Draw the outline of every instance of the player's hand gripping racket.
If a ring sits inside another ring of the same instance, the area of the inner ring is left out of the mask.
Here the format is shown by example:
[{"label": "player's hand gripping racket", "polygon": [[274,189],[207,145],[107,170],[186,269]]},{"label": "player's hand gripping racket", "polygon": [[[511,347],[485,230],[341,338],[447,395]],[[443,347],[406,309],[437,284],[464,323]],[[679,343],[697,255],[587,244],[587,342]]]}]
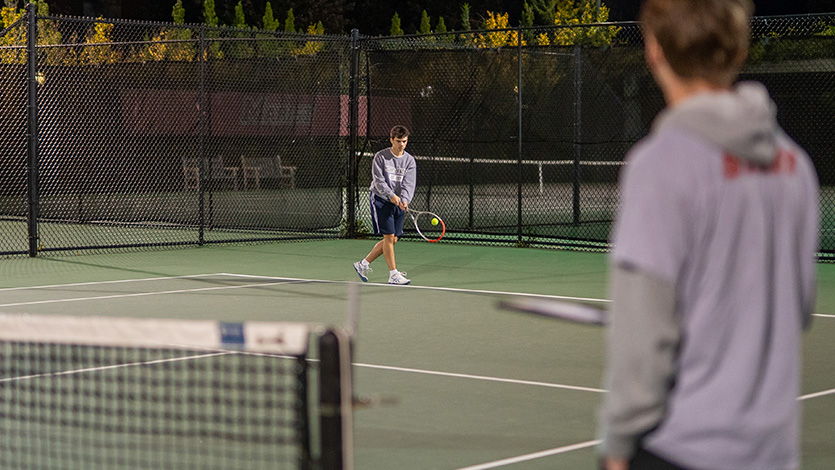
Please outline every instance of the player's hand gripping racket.
[{"label": "player's hand gripping racket", "polygon": [[430,242],[437,242],[442,239],[445,233],[445,226],[444,222],[437,214],[426,211],[418,211],[411,208],[407,207],[406,211],[414,223],[417,233],[424,239]]},{"label": "player's hand gripping racket", "polygon": [[608,321],[608,314],[604,309],[586,304],[546,299],[517,298],[519,299],[504,300],[498,302],[499,309],[535,314],[572,322],[593,325],[605,325]]}]

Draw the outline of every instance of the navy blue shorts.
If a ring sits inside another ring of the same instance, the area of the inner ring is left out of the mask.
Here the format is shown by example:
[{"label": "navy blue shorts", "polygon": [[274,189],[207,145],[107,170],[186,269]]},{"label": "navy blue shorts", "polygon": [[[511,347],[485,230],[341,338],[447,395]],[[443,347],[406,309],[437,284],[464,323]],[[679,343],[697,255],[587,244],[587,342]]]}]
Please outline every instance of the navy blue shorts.
[{"label": "navy blue shorts", "polygon": [[405,217],[405,212],[396,205],[372,193],[370,197],[371,212],[373,229],[375,234],[393,234],[398,238],[402,236]]}]

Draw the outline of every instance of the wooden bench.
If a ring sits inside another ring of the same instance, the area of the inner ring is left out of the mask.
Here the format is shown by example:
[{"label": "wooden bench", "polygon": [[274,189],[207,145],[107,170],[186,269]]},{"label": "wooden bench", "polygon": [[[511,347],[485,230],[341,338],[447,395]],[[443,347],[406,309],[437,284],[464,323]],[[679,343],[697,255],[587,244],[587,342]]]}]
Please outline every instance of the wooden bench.
[{"label": "wooden bench", "polygon": [[[239,167],[229,166],[225,166],[221,156],[215,156],[210,160],[209,173],[209,181],[221,181],[225,183],[231,183],[234,190],[238,191],[238,177]],[[200,179],[201,159],[194,157],[183,157],[182,164],[184,175],[185,190],[197,190],[200,186]]]},{"label": "wooden bench", "polygon": [[286,186],[291,188],[295,188],[295,174],[298,167],[292,166],[286,166],[281,163],[280,156],[270,157],[247,157],[242,155],[241,162],[243,189],[247,188],[250,180],[254,181],[254,185],[255,189],[260,189],[262,179],[274,179],[278,181],[280,187]]}]

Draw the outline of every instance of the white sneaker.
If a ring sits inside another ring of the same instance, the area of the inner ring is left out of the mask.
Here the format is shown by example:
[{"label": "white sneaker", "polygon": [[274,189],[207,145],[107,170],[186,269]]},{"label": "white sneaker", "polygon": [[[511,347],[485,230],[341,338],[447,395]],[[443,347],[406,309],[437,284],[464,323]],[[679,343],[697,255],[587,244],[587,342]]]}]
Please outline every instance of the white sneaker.
[{"label": "white sneaker", "polygon": [[354,262],[353,266],[356,272],[364,283],[368,281],[368,276],[367,278],[368,273],[372,272],[372,268],[368,265],[363,266],[361,262]]},{"label": "white sneaker", "polygon": [[388,284],[403,285],[410,284],[410,280],[405,277],[406,272],[398,272],[393,275],[391,275],[388,281]]}]

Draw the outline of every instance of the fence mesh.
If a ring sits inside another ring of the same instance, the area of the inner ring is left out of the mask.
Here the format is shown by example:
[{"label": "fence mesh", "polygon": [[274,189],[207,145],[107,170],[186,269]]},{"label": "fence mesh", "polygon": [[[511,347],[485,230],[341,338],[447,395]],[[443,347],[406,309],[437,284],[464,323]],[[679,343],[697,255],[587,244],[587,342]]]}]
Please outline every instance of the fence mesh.
[{"label": "fence mesh", "polygon": [[[364,234],[371,220],[366,201],[372,154],[388,145],[388,131],[394,124],[405,124],[412,132],[408,149],[418,160],[418,191],[413,205],[443,214],[450,241],[605,249],[618,200],[617,179],[626,151],[648,132],[653,119],[665,102],[644,63],[640,25],[633,23],[464,32],[378,38],[304,35],[204,26],[39,16],[37,53],[39,170],[37,237],[42,253],[109,248],[328,237]],[[779,122],[812,156],[822,184],[822,252],[835,254],[835,168],[832,164],[835,126],[835,14],[754,19],[751,52],[740,79],[763,81],[777,104]],[[26,254],[28,244],[27,131],[27,25],[23,18],[0,35],[0,75],[5,87],[0,102],[0,214],[3,234],[0,254]],[[352,59],[360,65],[353,76]]]},{"label": "fence mesh", "polygon": [[[408,104],[412,136],[409,149],[418,159],[418,195],[415,202],[445,216],[452,239],[519,244],[564,244],[592,248],[605,247],[618,199],[616,181],[627,148],[647,132],[652,117],[664,104],[644,65],[638,27],[633,24],[619,26],[491,31],[372,40],[368,50],[368,91],[372,120],[380,118],[375,109],[399,102]],[[374,134],[382,146],[386,144],[383,134]]]},{"label": "fence mesh", "polygon": [[[372,151],[387,145],[384,126],[396,117],[378,114],[379,108],[402,108],[413,131],[409,149],[418,159],[418,196],[415,203],[444,215],[452,239],[483,242],[570,246],[605,250],[618,200],[616,181],[627,150],[648,133],[653,119],[664,106],[663,97],[645,65],[640,27],[634,23],[489,31],[370,39],[364,49],[368,59],[368,90],[371,151],[365,152],[360,188],[365,185]],[[835,15],[812,15],[795,17],[757,18],[752,22],[752,50],[740,79],[765,82],[777,105],[779,122],[812,156],[822,183],[822,250],[826,256],[835,249],[832,235],[835,222],[835,202],[831,189],[835,168],[831,164],[835,123]]]},{"label": "fence mesh", "polygon": [[[336,236],[343,216],[346,154],[342,95],[348,80],[342,69],[349,41],[344,38],[302,36],[201,26],[93,20],[88,18],[39,17],[38,76],[39,196],[38,238],[41,252],[255,240]],[[26,253],[26,223],[26,49],[9,49],[2,74],[11,85],[3,97],[3,151],[2,176],[15,184],[4,184],[3,215],[12,237],[4,237],[3,253]]]},{"label": "fence mesh", "polygon": [[3,235],[0,245],[0,253],[9,251],[12,245],[25,249],[28,237],[26,221],[27,207],[27,174],[26,155],[28,146],[26,137],[27,133],[27,104],[28,100],[25,59],[25,22],[21,18],[0,33],[0,83],[3,83],[3,91],[0,95],[0,165],[0,225]]}]

